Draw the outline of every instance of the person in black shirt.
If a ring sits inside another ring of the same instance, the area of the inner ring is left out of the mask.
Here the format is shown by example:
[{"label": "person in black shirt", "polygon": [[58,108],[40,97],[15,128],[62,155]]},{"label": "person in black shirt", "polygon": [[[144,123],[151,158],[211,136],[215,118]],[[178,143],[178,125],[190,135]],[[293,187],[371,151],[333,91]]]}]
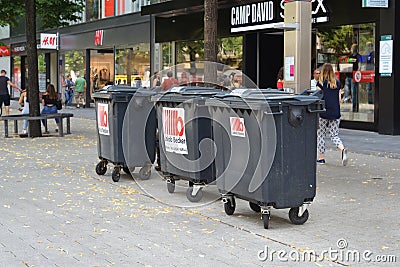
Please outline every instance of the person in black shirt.
[{"label": "person in black shirt", "polygon": [[[58,100],[58,96],[55,90],[55,88],[53,84],[49,84],[46,89],[45,95],[44,93],[42,97],[42,102],[43,108],[41,112],[41,114],[54,114],[58,112],[57,107],[56,105]],[[59,125],[59,118],[55,118],[56,124]],[[42,120],[43,125],[46,126],[46,120]]]},{"label": "person in black shirt", "polygon": [[354,81],[354,71],[358,71],[359,70],[359,66],[360,56],[358,46],[357,44],[353,44],[351,48],[351,54],[349,57],[349,63],[352,63],[353,66],[352,69],[351,90],[352,98],[352,108],[353,112],[358,112],[359,110],[358,95],[358,91],[359,83]]},{"label": "person in black shirt", "polygon": [[10,116],[10,95],[8,87],[9,84],[12,87],[17,88],[21,93],[22,89],[10,81],[10,79],[6,76],[6,72],[5,70],[1,70],[0,79],[0,108],[2,108],[4,102],[4,104],[7,117],[9,114]]},{"label": "person in black shirt", "polygon": [[325,137],[328,132],[332,141],[341,152],[341,158],[343,167],[347,165],[347,152],[339,136],[339,127],[341,115],[340,110],[340,81],[337,80],[331,64],[325,63],[322,67],[319,81],[316,88],[322,90],[323,94],[323,99],[325,102],[325,106],[326,112],[320,113],[319,126],[317,133],[317,144],[319,153],[319,157],[316,163],[325,164],[325,158],[324,154],[326,149],[325,146]]}]

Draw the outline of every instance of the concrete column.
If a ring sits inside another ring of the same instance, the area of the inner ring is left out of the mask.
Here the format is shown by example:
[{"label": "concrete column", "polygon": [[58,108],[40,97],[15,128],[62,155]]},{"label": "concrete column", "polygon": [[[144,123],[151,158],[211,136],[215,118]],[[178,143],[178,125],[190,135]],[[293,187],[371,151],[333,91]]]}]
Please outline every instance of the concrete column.
[{"label": "concrete column", "polygon": [[310,79],[311,75],[310,71],[311,61],[311,33],[312,23],[311,19],[312,15],[312,5],[311,1],[305,0],[285,0],[285,8],[284,12],[285,16],[284,22],[285,26],[284,39],[284,87],[293,89],[297,93],[310,88]]}]

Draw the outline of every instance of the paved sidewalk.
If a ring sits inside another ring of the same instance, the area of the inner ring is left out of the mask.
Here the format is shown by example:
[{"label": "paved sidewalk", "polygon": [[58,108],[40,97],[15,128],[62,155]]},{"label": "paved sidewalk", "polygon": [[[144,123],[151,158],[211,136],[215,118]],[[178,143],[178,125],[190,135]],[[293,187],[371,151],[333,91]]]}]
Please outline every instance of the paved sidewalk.
[{"label": "paved sidewalk", "polygon": [[[165,183],[155,171],[147,182],[123,174],[119,183],[112,183],[110,169],[105,176],[98,176],[94,170],[97,161],[97,140],[94,109],[63,109],[76,115],[71,121],[72,134],[62,138],[54,137],[29,139],[25,138],[3,138],[3,125],[0,123],[0,237],[0,266],[218,266],[397,266],[398,263],[367,262],[362,256],[375,260],[383,260],[379,256],[396,256],[396,261],[400,262],[400,223],[399,219],[400,161],[400,137],[384,136],[373,133],[348,130],[342,130],[342,137],[349,150],[350,161],[347,167],[340,166],[339,153],[331,148],[327,153],[327,165],[317,167],[317,196],[309,209],[310,218],[304,225],[298,226],[291,224],[288,219],[287,210],[273,210],[269,229],[264,231],[260,215],[250,210],[246,202],[238,200],[235,215],[227,216],[220,201],[211,201],[219,197],[214,186],[205,188],[204,205],[194,208],[177,207],[171,204],[191,205],[185,197],[185,188],[178,186],[174,194],[168,194]],[[317,261],[294,261],[290,259],[309,250],[315,252],[322,259]],[[278,253],[262,262],[265,252],[282,251],[279,255],[288,261],[279,260]],[[359,253],[361,258],[359,262],[351,257]],[[351,254],[350,261],[343,254]]]}]

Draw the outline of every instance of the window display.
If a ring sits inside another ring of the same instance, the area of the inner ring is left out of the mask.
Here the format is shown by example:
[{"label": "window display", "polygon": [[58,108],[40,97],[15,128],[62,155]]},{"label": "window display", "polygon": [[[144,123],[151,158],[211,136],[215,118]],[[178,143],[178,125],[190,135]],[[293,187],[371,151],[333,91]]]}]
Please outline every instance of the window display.
[{"label": "window display", "polygon": [[352,25],[347,25],[331,29],[320,29],[317,34],[318,38],[317,42],[319,43],[317,51],[317,68],[327,62],[335,65],[335,72],[342,85],[342,97],[341,108],[342,120],[372,122],[374,122],[374,107],[375,85],[375,54],[374,50],[375,30],[375,23]]}]

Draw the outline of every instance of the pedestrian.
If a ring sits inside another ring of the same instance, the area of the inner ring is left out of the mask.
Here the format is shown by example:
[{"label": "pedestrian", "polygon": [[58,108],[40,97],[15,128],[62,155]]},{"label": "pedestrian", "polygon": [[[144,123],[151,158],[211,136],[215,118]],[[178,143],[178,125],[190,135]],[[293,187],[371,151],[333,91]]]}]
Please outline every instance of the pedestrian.
[{"label": "pedestrian", "polygon": [[317,87],[316,86],[319,80],[320,75],[320,71],[319,69],[315,69],[313,73],[313,78],[311,79],[310,88],[312,90],[317,90]]},{"label": "pedestrian", "polygon": [[342,165],[346,166],[348,161],[347,152],[339,136],[339,127],[341,115],[340,112],[340,81],[337,80],[331,64],[325,63],[322,67],[321,73],[317,87],[318,89],[322,90],[323,98],[325,105],[326,112],[320,113],[319,126],[317,133],[317,142],[319,157],[316,163],[325,164],[325,137],[328,132],[332,141],[341,152]]},{"label": "pedestrian", "polygon": [[65,90],[65,106],[72,106],[72,101],[74,97],[74,91],[75,85],[73,81],[72,80],[71,74],[68,74],[67,79],[66,79],[64,84]]},{"label": "pedestrian", "polygon": [[80,108],[80,104],[84,105],[85,98],[84,93],[85,95],[86,85],[86,81],[84,78],[83,79],[79,73],[77,74],[77,78],[75,81],[75,95],[77,106],[77,108]]},{"label": "pedestrian", "polygon": [[9,85],[17,89],[18,89],[21,93],[22,89],[10,81],[10,79],[6,76],[6,72],[5,70],[1,70],[0,77],[0,109],[2,108],[3,104],[4,103],[6,114],[8,117],[10,114],[10,104],[11,100],[9,91],[8,86]]},{"label": "pedestrian", "polygon": [[162,85],[161,84],[160,77],[158,72],[154,72],[152,84],[152,88],[158,87]]},{"label": "pedestrian", "polygon": [[[55,88],[53,84],[49,84],[46,88],[46,92],[43,94],[42,99],[42,104],[43,108],[41,112],[41,114],[54,114],[58,113],[57,106],[58,96],[55,90]],[[59,118],[55,118],[55,120],[58,127],[59,125]],[[47,121],[43,119],[42,122],[45,127],[46,127],[46,125]],[[48,131],[44,133],[49,133]],[[56,129],[57,133],[58,129]]]},{"label": "pedestrian", "polygon": [[164,80],[161,86],[162,91],[163,90],[167,90],[171,88],[172,86],[177,85],[179,84],[178,80],[174,78],[173,79],[173,75],[172,71],[168,71],[167,74],[167,76],[168,78]]},{"label": "pedestrian", "polygon": [[[29,113],[29,103],[27,97],[27,90],[24,90],[21,95],[19,101],[20,104],[22,108],[21,113],[21,114],[25,115],[28,115]],[[28,121],[26,120],[24,120],[23,125],[23,129],[22,134],[26,134],[27,132]]]},{"label": "pedestrian", "polygon": [[277,89],[281,90],[282,92],[284,89],[283,90],[284,86],[284,69],[285,68],[281,67],[278,72],[277,76],[276,80],[277,78],[277,84],[276,82]]}]

